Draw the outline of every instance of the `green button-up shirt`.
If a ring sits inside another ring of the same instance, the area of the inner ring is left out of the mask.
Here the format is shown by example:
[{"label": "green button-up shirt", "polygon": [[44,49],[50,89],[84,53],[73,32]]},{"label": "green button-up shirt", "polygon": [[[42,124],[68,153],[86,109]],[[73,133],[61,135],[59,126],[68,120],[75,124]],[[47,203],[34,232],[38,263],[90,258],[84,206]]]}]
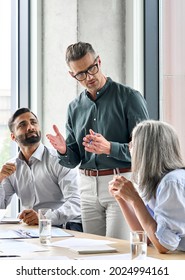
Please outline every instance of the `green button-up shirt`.
[{"label": "green button-up shirt", "polygon": [[[107,78],[106,84],[100,90],[97,94],[96,100],[93,100],[87,90],[85,90],[74,100],[69,104],[68,113],[68,118],[66,126],[66,137],[67,151],[65,155],[59,154],[60,164],[72,168],[78,165],[84,169],[108,169],[130,167],[131,165],[131,160],[128,148],[128,143],[130,140],[132,131],[136,124],[145,119],[149,118],[145,100],[139,92],[116,82],[112,81],[111,78]],[[102,154],[99,155],[85,151],[84,147],[82,144],[84,136],[89,133],[89,129],[101,134],[109,141],[111,142],[111,150],[110,155]]]}]

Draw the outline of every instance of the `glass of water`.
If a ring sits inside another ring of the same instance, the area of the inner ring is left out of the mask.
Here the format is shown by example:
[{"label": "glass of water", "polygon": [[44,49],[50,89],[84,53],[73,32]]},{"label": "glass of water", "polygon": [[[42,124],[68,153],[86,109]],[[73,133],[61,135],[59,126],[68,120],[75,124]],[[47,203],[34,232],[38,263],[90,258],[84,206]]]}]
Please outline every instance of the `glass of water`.
[{"label": "glass of water", "polygon": [[131,259],[134,260],[142,260],[146,259],[147,253],[147,235],[145,231],[131,231],[130,234],[130,243]]},{"label": "glass of water", "polygon": [[40,243],[44,245],[49,245],[51,242],[51,216],[52,210],[47,208],[43,208],[38,210],[39,222],[39,233]]}]

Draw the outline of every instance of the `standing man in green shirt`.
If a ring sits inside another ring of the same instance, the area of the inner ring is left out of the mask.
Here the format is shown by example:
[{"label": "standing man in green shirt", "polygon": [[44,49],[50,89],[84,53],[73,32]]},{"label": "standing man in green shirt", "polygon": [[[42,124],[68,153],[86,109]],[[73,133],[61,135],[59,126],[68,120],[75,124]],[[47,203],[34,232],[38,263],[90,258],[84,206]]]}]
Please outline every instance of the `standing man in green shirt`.
[{"label": "standing man in green shirt", "polygon": [[131,138],[131,134],[133,129],[138,122],[149,118],[145,100],[139,92],[121,84],[115,82],[110,78],[105,76],[101,70],[101,60],[99,55],[97,55],[91,44],[83,42],[79,42],[68,46],[66,53],[66,62],[69,67],[71,76],[77,80],[85,89],[78,97],[69,104],[66,128],[66,141],[59,131],[55,124],[53,127],[56,135],[47,134],[47,137],[55,149],[57,149],[59,156],[59,163],[67,167],[73,168],[79,165],[81,176],[81,184],[80,188],[81,196],[81,205],[83,228],[85,232],[106,236],[118,238],[128,238],[128,229],[126,223],[122,218],[122,214],[114,198],[110,196],[108,188],[108,183],[112,178],[114,174],[124,174],[124,177],[130,178],[131,172],[131,162],[128,144]]}]

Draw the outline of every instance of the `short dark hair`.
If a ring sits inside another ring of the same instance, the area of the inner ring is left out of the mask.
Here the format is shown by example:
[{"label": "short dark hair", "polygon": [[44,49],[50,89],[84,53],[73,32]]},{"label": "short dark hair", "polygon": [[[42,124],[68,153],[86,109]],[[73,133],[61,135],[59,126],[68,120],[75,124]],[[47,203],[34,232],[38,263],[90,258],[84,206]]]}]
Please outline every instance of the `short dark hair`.
[{"label": "short dark hair", "polygon": [[95,57],[96,55],[95,51],[90,43],[80,42],[77,43],[69,45],[66,51],[66,62],[69,66],[70,61],[75,61],[80,59],[86,55],[88,53],[92,53]]},{"label": "short dark hair", "polygon": [[34,115],[36,119],[38,119],[36,115],[28,108],[19,108],[19,109],[14,112],[14,113],[10,118],[8,122],[8,126],[10,131],[13,132],[13,128],[15,119],[22,114],[29,112],[33,114]]}]

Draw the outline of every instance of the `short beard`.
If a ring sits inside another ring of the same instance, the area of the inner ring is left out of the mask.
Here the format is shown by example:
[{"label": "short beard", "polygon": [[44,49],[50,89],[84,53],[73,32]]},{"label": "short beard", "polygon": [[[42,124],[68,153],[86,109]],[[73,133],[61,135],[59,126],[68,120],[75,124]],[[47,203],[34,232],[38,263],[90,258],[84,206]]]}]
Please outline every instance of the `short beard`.
[{"label": "short beard", "polygon": [[41,138],[41,131],[35,133],[38,135],[36,136],[27,137],[27,134],[21,135],[20,134],[17,138],[16,136],[16,141],[24,146],[31,146],[39,142],[40,142]]}]

